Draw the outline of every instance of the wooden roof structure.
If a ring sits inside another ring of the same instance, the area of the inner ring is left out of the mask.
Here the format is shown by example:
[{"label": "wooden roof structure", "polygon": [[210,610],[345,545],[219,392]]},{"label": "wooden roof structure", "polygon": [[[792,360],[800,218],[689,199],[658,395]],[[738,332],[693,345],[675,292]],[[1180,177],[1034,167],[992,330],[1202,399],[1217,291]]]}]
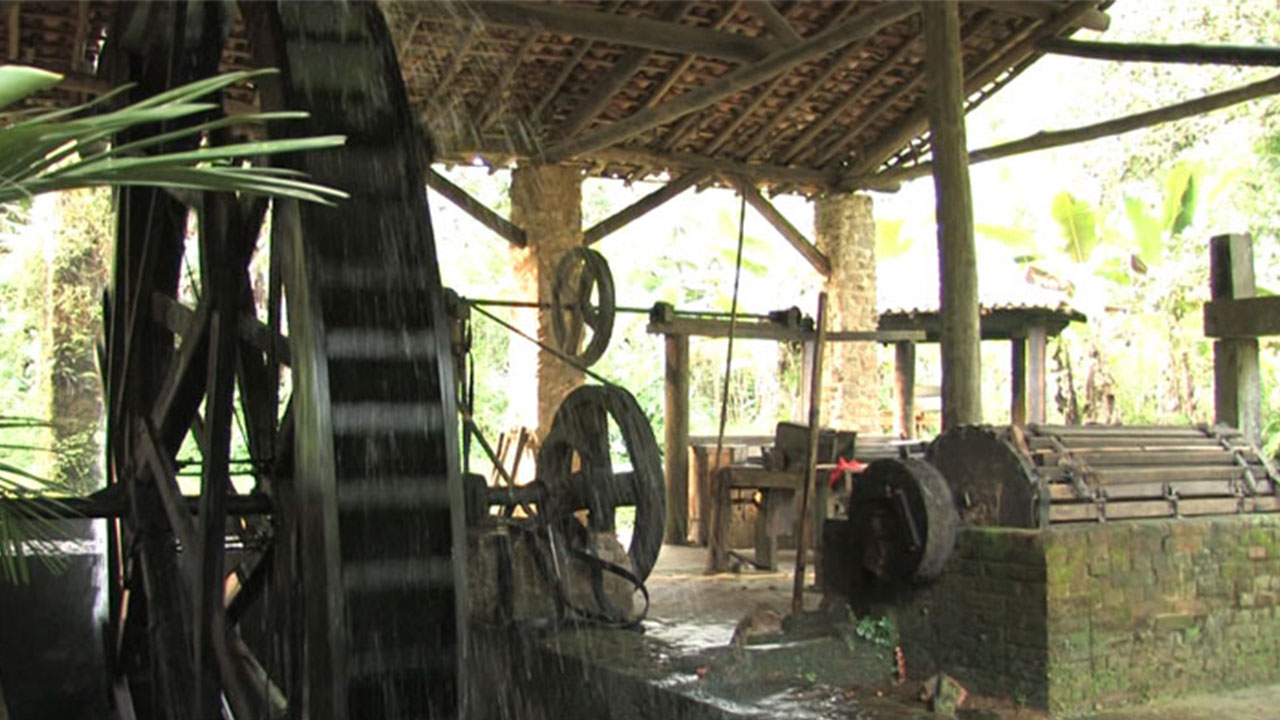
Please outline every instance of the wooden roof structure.
[{"label": "wooden roof structure", "polygon": [[[923,38],[918,3],[853,0],[566,0],[562,1],[384,2],[412,102],[435,143],[438,160],[460,163],[577,162],[595,176],[636,180],[665,173],[690,185],[731,184],[734,176],[770,191],[813,194],[856,186],[857,179],[881,168],[906,167],[928,155]],[[971,110],[1040,57],[1042,40],[1069,35],[1081,28],[1106,29],[1105,3],[1070,0],[970,0],[961,4],[966,109]],[[98,46],[115,8],[99,0],[40,2],[23,0],[0,10],[0,38],[8,58],[69,74],[68,90],[93,92],[102,86],[91,74]],[[245,67],[250,54],[237,26],[224,62],[229,67]]]}]

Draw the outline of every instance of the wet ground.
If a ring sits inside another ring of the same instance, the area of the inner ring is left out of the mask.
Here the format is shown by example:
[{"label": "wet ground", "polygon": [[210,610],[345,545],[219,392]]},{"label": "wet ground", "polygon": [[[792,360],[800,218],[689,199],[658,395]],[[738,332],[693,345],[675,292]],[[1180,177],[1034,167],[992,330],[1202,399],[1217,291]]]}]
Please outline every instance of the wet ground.
[{"label": "wet ground", "polygon": [[[600,703],[609,717],[652,717],[701,719],[756,718],[819,718],[873,720],[936,718],[919,698],[919,682],[897,682],[892,648],[880,637],[858,632],[858,625],[838,610],[818,611],[820,596],[812,591],[805,593],[806,621],[788,620],[783,634],[779,620],[790,611],[792,553],[782,553],[779,572],[760,572],[746,567],[739,573],[705,575],[706,549],[667,546],[648,582],[652,605],[643,632],[588,630],[560,632],[542,639],[539,646],[582,669],[584,682],[600,688]],[[1095,715],[1096,720],[1273,720],[1280,717],[1280,688],[1263,688],[1186,699]],[[975,697],[957,717],[970,720],[1044,720],[1045,714]],[[742,644],[732,642],[739,623],[751,628]]]}]

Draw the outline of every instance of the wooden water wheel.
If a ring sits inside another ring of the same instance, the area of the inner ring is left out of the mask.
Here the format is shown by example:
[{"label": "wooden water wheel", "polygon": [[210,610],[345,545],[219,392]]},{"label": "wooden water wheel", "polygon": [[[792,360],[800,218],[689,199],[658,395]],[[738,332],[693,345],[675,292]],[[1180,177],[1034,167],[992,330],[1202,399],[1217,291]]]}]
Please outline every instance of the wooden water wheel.
[{"label": "wooden water wheel", "polygon": [[[422,181],[427,155],[410,112],[388,32],[376,4],[247,4],[241,8],[255,64],[279,66],[280,76],[247,89],[263,106],[307,110],[312,117],[280,129],[295,135],[347,135],[343,149],[291,156],[287,165],[352,196],[337,207],[210,193],[194,196],[136,187],[119,191],[114,274],[107,298],[105,365],[111,486],[105,494],[121,503],[110,534],[108,653],[120,718],[412,718],[456,716],[460,702],[462,523],[453,375],[437,262]],[[216,72],[227,59],[228,5],[214,3],[118,5],[107,57],[113,81],[134,80],[140,97]]]}]

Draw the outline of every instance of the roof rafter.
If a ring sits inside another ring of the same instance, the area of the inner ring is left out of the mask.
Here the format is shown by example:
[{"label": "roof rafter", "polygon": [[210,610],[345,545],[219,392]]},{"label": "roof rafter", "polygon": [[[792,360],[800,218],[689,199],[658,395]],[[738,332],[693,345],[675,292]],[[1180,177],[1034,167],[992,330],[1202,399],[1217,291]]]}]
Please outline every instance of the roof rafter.
[{"label": "roof rafter", "polygon": [[741,67],[709,84],[655,107],[640,111],[595,132],[557,143],[546,151],[546,158],[554,161],[601,149],[706,107],[723,98],[763,82],[782,72],[855,41],[863,39],[919,10],[919,3],[886,3],[860,17],[822,32],[793,47],[777,52],[758,63]]},{"label": "roof rafter", "polygon": [[829,258],[823,253],[796,228],[748,181],[739,177],[733,177],[731,181],[745,200],[781,234],[811,265],[815,270],[825,277],[830,275],[832,270]]},{"label": "roof rafter", "polygon": [[485,226],[517,247],[525,247],[527,243],[526,232],[498,214],[432,168],[428,168],[425,175],[425,181],[427,185]]},{"label": "roof rafter", "polygon": [[746,8],[754,15],[763,22],[766,28],[775,39],[784,46],[789,47],[800,43],[803,39],[791,25],[784,15],[777,10],[770,0],[751,0],[746,3]]},{"label": "roof rafter", "polygon": [[655,209],[711,175],[711,170],[693,170],[669,182],[659,189],[645,196],[634,203],[597,223],[585,231],[583,241],[585,245],[591,245]]},{"label": "roof rafter", "polygon": [[[688,70],[694,61],[695,55],[687,54],[657,87],[651,95],[644,101],[643,108],[652,107],[660,102],[684,73]],[[724,11],[710,26],[710,30],[720,30],[739,9],[743,4],[744,0],[735,0],[727,5]]]},{"label": "roof rafter", "polygon": [[[561,7],[519,2],[477,2],[467,4],[461,13],[470,14],[487,23],[529,30],[540,30],[669,52],[700,55],[739,62],[752,62],[773,54],[781,46],[773,40],[706,30],[691,26],[636,17],[626,17],[597,11],[565,9]],[[460,12],[454,3],[423,3],[417,7],[422,11],[443,19],[459,19]]]}]

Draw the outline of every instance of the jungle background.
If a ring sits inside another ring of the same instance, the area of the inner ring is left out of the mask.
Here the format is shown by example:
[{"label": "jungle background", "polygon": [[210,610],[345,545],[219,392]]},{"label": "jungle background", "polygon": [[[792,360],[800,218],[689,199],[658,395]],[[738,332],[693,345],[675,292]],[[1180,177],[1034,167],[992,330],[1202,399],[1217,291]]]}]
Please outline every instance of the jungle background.
[{"label": "jungle background", "polygon": [[[1280,285],[1280,99],[1265,98],[1203,116],[1080,145],[976,165],[972,169],[982,297],[986,303],[1064,302],[1088,315],[1049,345],[1050,422],[1212,422],[1213,412],[1212,344],[1202,336],[1200,306],[1208,297],[1208,238],[1227,231],[1253,234],[1257,281],[1263,293]],[[101,399],[95,352],[101,324],[101,290],[110,272],[111,194],[105,190],[57,194],[7,209],[0,225],[0,411],[0,469],[19,468],[79,493],[101,483]],[[1082,125],[1234,87],[1267,76],[1267,69],[1104,62],[1051,56],[1042,59],[968,117],[969,147],[978,148],[1045,130]],[[729,310],[732,292],[740,200],[726,190],[684,194],[597,245],[612,266],[620,305],[647,307],[660,300],[688,309]],[[936,307],[937,267],[931,179],[923,178],[892,194],[875,194],[879,300],[882,310]],[[1111,7],[1112,27],[1100,39],[1119,41],[1278,44],[1280,11],[1275,4],[1179,0],[1165,4],[1128,0]],[[728,405],[729,433],[769,434],[775,421],[796,415],[800,349],[767,342],[740,342],[735,346]],[[433,192],[429,199],[445,284],[467,297],[513,299],[512,258],[504,242]],[[756,313],[795,305],[812,314],[822,279],[753,211],[747,209],[739,309]],[[662,438],[662,341],[644,332],[645,316],[621,314],[608,352],[594,370],[633,391]],[[508,343],[524,341],[481,317],[474,320],[478,423],[490,438],[521,421],[507,403],[507,384],[526,369],[509,367]],[[694,435],[716,433],[726,343],[695,339],[691,344],[691,430]],[[983,408],[987,422],[1008,421],[1008,344],[986,342],[983,349]],[[588,179],[583,188],[583,224],[588,227],[658,187]],[[1262,340],[1264,442],[1272,455],[1280,444],[1280,340]],[[501,169],[455,167],[444,170],[453,181],[502,214],[508,214],[510,173]],[[880,389],[884,422],[892,420],[892,348],[882,348],[879,373],[865,380]],[[812,204],[800,197],[779,197],[774,202],[799,228],[812,228]],[[917,384],[940,383],[936,346],[918,351]]]}]

